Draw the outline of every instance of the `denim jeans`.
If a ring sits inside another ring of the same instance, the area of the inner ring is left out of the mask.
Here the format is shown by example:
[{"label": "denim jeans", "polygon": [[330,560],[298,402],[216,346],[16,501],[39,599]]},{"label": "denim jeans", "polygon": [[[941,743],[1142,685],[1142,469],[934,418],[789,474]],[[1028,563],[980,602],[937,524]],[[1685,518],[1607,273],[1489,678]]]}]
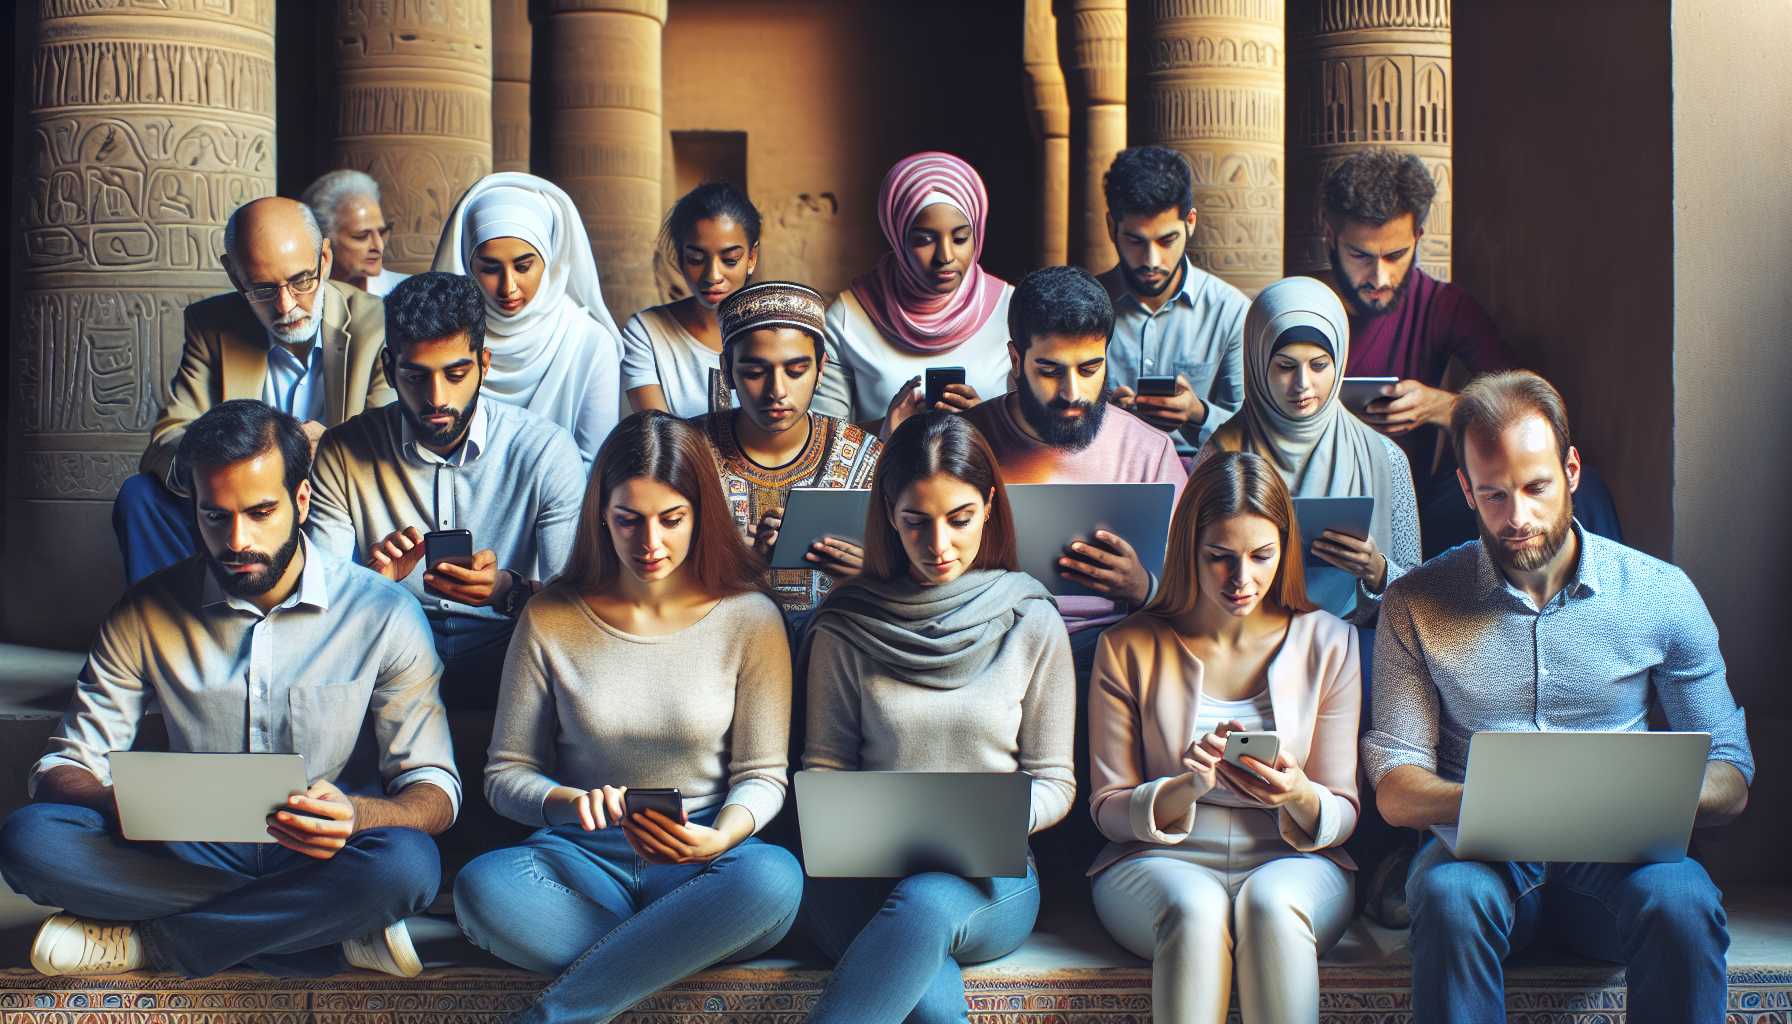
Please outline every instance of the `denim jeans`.
[{"label": "denim jeans", "polygon": [[440,881],[440,863],[434,841],[421,831],[387,827],[358,833],[330,860],[315,860],[273,844],[161,843],[125,841],[96,810],[72,805],[35,802],[16,811],[0,826],[0,873],[15,890],[41,905],[58,906],[82,918],[135,922],[151,966],[199,978],[243,963],[275,974],[328,975],[344,969],[339,944],[421,911],[433,900]]},{"label": "denim jeans", "polygon": [[431,614],[428,619],[438,655],[445,664],[439,687],[443,702],[449,710],[481,709],[488,710],[495,708],[505,659],[516,621],[508,618],[490,619],[467,616]]},{"label": "denim jeans", "polygon": [[124,481],[115,500],[112,515],[113,527],[123,561],[127,585],[133,585],[149,575],[202,551],[193,505],[189,500],[170,491],[161,480],[151,475],[139,473]]},{"label": "denim jeans", "polygon": [[[716,963],[758,957],[782,939],[794,923],[802,894],[802,872],[794,857],[785,849],[751,838],[706,864],[664,865],[646,862],[636,854],[618,827],[587,833],[576,825],[540,829],[521,844],[481,855],[455,879],[455,909],[462,930],[475,945],[518,967],[557,976],[516,1020],[542,1024],[559,1021],[602,1022],[612,1019],[652,993]],[[716,810],[690,816],[693,821],[712,824]]]},{"label": "denim jeans", "polygon": [[1625,965],[1628,981],[1628,1020],[1633,1024],[1721,1024],[1725,1020],[1728,934],[1719,890],[1696,860],[1654,864],[1492,863],[1457,861],[1436,838],[1428,838],[1413,862],[1408,879],[1415,1021],[1424,1024],[1476,1024],[1505,1021],[1503,961],[1541,935],[1551,935],[1565,951]]},{"label": "denim jeans", "polygon": [[1037,873],[1029,866],[1027,877],[969,879],[939,872],[921,873],[893,882],[887,879],[810,879],[804,907],[806,926],[826,955],[836,961],[835,969],[807,1019],[812,1024],[941,1024],[968,1020],[961,966],[1002,957],[1022,945],[1034,927],[1040,904]]}]

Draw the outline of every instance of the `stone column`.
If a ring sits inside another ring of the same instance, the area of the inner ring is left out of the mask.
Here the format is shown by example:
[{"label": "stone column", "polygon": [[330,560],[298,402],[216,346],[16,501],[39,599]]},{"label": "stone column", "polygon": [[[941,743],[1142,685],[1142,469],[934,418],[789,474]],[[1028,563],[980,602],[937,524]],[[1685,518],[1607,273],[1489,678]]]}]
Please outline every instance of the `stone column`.
[{"label": "stone column", "polygon": [[1437,192],[1418,251],[1422,267],[1433,276],[1446,281],[1451,276],[1452,134],[1451,0],[1388,0],[1370,5],[1356,0],[1316,0],[1296,6],[1291,35],[1294,130],[1291,134],[1288,261],[1291,273],[1323,273],[1329,268],[1323,241],[1323,187],[1326,176],[1349,154],[1371,147],[1390,147],[1420,155],[1436,180]]},{"label": "stone column", "polygon": [[532,26],[529,16],[529,0],[492,0],[493,64],[492,107],[493,171],[530,171],[531,122],[530,107],[532,44]]},{"label": "stone column", "polygon": [[619,324],[637,311],[660,302],[653,271],[655,241],[663,218],[662,34],[667,14],[667,0],[550,0],[548,106],[552,129],[547,151],[548,174],[576,202],[588,230],[608,306]]},{"label": "stone column", "polygon": [[1126,0],[1058,0],[1058,10],[1068,16],[1060,19],[1064,53],[1071,80],[1071,134],[1077,154],[1071,161],[1071,203],[1069,260],[1098,273],[1111,268],[1117,257],[1106,230],[1106,206],[1101,182],[1115,155],[1127,146],[1127,21]]},{"label": "stone column", "polygon": [[1039,201],[1035,258],[1039,266],[1063,265],[1068,261],[1070,173],[1070,109],[1065,78],[1058,58],[1058,26],[1049,0],[1026,0],[1023,46],[1024,71],[1029,101],[1029,118],[1038,147]]},{"label": "stone column", "polygon": [[1284,82],[1283,3],[1278,0],[1151,0],[1146,68],[1142,77],[1151,141],[1181,151],[1193,167],[1198,224],[1189,252],[1194,262],[1251,295],[1283,276]]},{"label": "stone column", "polygon": [[385,262],[402,273],[429,269],[446,217],[465,188],[492,170],[491,0],[336,0],[336,114],[333,147],[334,165],[366,171],[382,185],[382,210],[394,229]]},{"label": "stone column", "polygon": [[28,78],[22,79],[20,149],[15,155],[17,307],[7,378],[10,389],[5,523],[6,572],[1,618],[10,639],[83,646],[123,584],[109,522],[110,504],[121,482],[132,474],[178,361],[187,303],[230,288],[219,263],[224,219],[240,204],[275,191],[274,0],[167,0],[120,15],[114,0],[37,0],[21,19],[33,45]]}]

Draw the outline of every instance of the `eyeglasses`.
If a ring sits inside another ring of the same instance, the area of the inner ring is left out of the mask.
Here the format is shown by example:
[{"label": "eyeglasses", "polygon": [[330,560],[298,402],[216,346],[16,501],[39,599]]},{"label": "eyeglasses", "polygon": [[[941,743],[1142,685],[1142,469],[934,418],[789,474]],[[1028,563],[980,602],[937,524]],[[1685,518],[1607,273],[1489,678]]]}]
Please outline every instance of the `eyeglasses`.
[{"label": "eyeglasses", "polygon": [[242,293],[250,303],[263,304],[274,302],[283,289],[289,291],[295,296],[307,295],[316,291],[321,281],[321,271],[322,253],[320,252],[317,267],[312,271],[290,280],[273,284],[254,285],[242,289]]}]

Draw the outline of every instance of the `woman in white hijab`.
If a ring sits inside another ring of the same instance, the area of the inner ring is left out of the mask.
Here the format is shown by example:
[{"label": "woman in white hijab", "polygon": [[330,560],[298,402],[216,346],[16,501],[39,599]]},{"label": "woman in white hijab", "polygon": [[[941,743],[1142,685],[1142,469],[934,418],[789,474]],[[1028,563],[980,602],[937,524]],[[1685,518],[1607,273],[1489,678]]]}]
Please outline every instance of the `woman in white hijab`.
[{"label": "woman in white hijab", "polygon": [[1375,501],[1367,539],[1329,530],[1311,539],[1308,571],[1308,596],[1315,604],[1364,626],[1372,626],[1387,584],[1422,561],[1417,504],[1408,463],[1399,445],[1360,422],[1339,400],[1349,352],[1349,321],[1343,305],[1330,287],[1311,277],[1291,277],[1272,284],[1258,295],[1247,313],[1243,343],[1246,395],[1243,409],[1210,437],[1196,463],[1219,451],[1251,450],[1275,464],[1294,497],[1371,496]]},{"label": "woman in white hijab", "polygon": [[474,277],[486,295],[488,344],[493,358],[483,391],[494,399],[529,409],[570,431],[588,466],[621,415],[621,336],[603,300],[596,266],[583,222],[569,195],[552,183],[529,174],[504,171],[481,178],[462,196],[446,224],[432,269]]}]

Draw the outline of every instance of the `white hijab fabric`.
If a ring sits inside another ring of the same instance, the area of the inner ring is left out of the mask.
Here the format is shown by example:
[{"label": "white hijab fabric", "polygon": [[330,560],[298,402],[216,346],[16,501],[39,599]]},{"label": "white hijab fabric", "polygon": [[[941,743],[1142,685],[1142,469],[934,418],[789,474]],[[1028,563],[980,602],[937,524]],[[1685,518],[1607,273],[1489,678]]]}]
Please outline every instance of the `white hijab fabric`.
[{"label": "white hijab fabric", "polygon": [[[1245,401],[1243,409],[1252,449],[1272,459],[1295,497],[1371,496],[1375,499],[1370,532],[1382,554],[1394,551],[1390,510],[1393,494],[1391,463],[1381,436],[1346,410],[1339,399],[1349,352],[1349,321],[1344,307],[1331,287],[1311,277],[1288,277],[1261,291],[1248,310],[1244,333]],[[1269,377],[1276,340],[1287,330],[1302,326],[1314,328],[1330,339],[1335,373],[1332,389],[1315,414],[1302,420],[1288,417],[1277,403]],[[1302,537],[1305,546],[1314,538]]]},{"label": "white hijab fabric", "polygon": [[541,414],[579,437],[580,416],[597,397],[586,394],[596,360],[620,361],[620,334],[604,302],[588,236],[576,206],[564,191],[547,180],[520,172],[500,172],[481,178],[462,196],[448,220],[436,252],[433,270],[470,275],[475,248],[495,237],[517,237],[534,247],[546,264],[537,294],[517,313],[506,316],[487,299],[487,338],[493,361],[483,389],[497,399]]}]

